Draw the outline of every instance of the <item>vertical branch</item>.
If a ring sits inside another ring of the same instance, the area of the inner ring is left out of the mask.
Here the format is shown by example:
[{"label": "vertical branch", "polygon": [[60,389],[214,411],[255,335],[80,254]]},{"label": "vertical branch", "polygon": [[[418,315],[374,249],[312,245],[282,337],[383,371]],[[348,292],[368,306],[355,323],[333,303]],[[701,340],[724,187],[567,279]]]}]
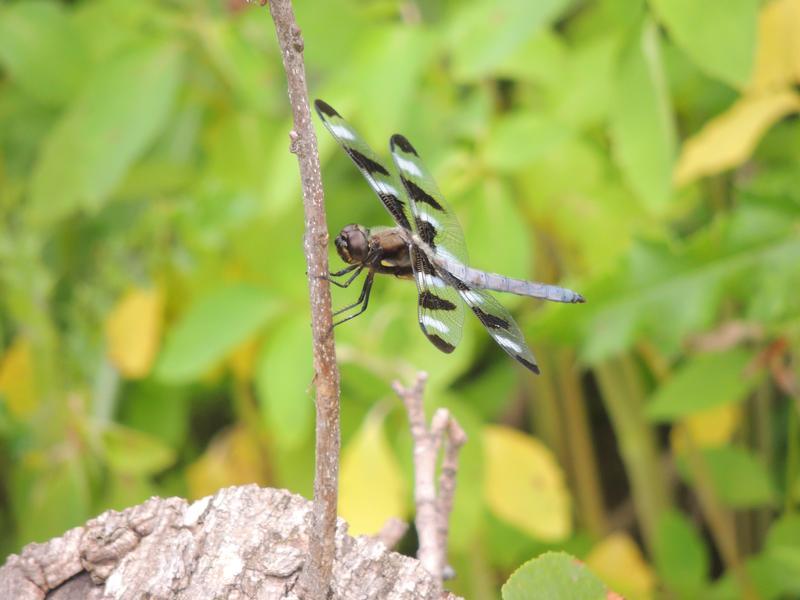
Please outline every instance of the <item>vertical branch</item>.
[{"label": "vertical branch", "polygon": [[302,185],[305,219],[304,251],[306,256],[310,298],[316,395],[316,464],[313,513],[308,556],[300,581],[301,593],[304,597],[322,600],[327,597],[335,551],[334,541],[337,509],[338,465],[340,445],[339,402],[339,376],[332,333],[331,299],[329,285],[325,278],[328,274],[327,250],[328,236],[316,136],[312,125],[302,53],[304,44],[293,13],[291,0],[270,0],[269,7],[275,26],[287,79],[288,94],[293,116],[294,128],[290,134],[292,152],[297,155]]},{"label": "vertical branch", "polygon": [[[414,447],[416,526],[419,542],[418,557],[423,566],[434,578],[440,587],[447,568],[446,554],[449,518],[452,508],[457,476],[459,448],[466,442],[466,434],[457,422],[446,409],[439,409],[433,417],[430,429],[426,425],[423,403],[423,393],[428,374],[420,372],[413,387],[405,388],[398,382],[393,383],[393,388],[403,401],[407,410]],[[436,467],[440,445],[444,444],[444,454],[439,482],[438,496],[436,486]]]}]

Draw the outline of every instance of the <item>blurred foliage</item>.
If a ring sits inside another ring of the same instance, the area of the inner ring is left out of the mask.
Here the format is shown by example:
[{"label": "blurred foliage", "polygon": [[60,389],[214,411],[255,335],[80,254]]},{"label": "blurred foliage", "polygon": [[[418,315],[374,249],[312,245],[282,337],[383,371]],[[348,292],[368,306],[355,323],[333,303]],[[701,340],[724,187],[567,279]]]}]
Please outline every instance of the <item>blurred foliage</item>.
[{"label": "blurred foliage", "polygon": [[[335,332],[342,374],[343,457],[341,510],[357,532],[371,533],[388,516],[412,517],[411,445],[404,411],[388,385],[422,367],[431,373],[427,402],[451,409],[471,438],[463,452],[449,545],[455,591],[471,598],[497,598],[502,582],[523,563],[547,550],[568,551],[628,598],[778,598],[800,594],[800,426],[800,191],[800,0],[423,0],[295,2],[304,35],[310,94],[330,101],[378,149],[398,130],[419,148],[462,221],[475,267],[564,284],[585,294],[585,306],[555,306],[515,297],[502,300],[517,313],[544,372],[535,378],[507,358],[472,319],[460,348],[452,355],[439,354],[417,330],[414,285],[387,279],[376,284],[369,312]],[[6,0],[0,11],[0,557],[60,533],[107,508],[129,507],[153,494],[199,497],[226,485],[255,481],[311,496],[313,472],[313,390],[299,177],[287,144],[291,122],[280,58],[267,10],[238,1]],[[348,223],[392,224],[348,160],[318,125],[331,233]],[[547,554],[517,570],[503,593],[513,599],[536,582],[579,576],[591,594],[598,581],[560,554]],[[333,290],[335,306],[351,302],[352,291]]]}]

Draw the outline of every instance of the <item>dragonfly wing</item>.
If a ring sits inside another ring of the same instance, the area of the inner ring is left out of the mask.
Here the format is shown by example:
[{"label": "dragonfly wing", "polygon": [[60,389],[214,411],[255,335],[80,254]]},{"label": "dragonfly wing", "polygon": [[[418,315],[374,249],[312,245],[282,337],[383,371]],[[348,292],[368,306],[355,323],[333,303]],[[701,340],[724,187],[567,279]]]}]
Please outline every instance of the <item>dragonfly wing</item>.
[{"label": "dragonfly wing", "polygon": [[460,281],[456,281],[458,292],[492,337],[503,350],[524,366],[536,374],[540,372],[533,353],[527,345],[523,334],[519,327],[508,310],[503,306],[486,290],[471,288]]},{"label": "dragonfly wing", "polygon": [[468,261],[466,246],[462,229],[456,217],[448,205],[432,177],[420,158],[418,152],[404,136],[395,133],[390,140],[390,148],[394,162],[410,202],[411,208],[418,234],[439,255],[467,265]]},{"label": "dragonfly wing", "polygon": [[412,246],[411,251],[412,266],[418,291],[418,316],[420,325],[424,334],[438,349],[446,353],[452,352],[460,341],[463,332],[464,310],[464,305],[457,290],[452,287],[439,276],[427,256],[418,248]]},{"label": "dragonfly wing", "polygon": [[354,162],[398,225],[410,231],[414,231],[410,209],[402,199],[402,193],[396,178],[384,164],[366,142],[348,122],[343,119],[336,110],[322,100],[317,99],[314,103],[316,110],[324,125]]}]

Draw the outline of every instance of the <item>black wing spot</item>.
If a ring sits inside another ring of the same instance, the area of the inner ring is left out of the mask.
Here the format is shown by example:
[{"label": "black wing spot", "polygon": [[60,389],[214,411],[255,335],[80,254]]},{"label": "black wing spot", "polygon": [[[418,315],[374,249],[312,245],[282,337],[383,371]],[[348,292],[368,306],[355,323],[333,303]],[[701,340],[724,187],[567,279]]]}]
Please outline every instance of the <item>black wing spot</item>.
[{"label": "black wing spot", "polygon": [[345,150],[355,163],[370,174],[377,173],[388,176],[390,175],[386,168],[382,165],[354,149],[349,147],[345,147]]},{"label": "black wing spot", "polygon": [[426,332],[426,335],[431,342],[440,350],[445,353],[451,353],[455,348],[455,346],[447,342],[439,336],[434,334],[430,334]]},{"label": "black wing spot", "polygon": [[412,246],[412,255],[416,264],[417,270],[428,275],[437,275],[436,271],[433,266],[427,258],[422,251],[419,250]]},{"label": "black wing spot", "polygon": [[432,247],[434,247],[434,239],[437,234],[437,231],[433,225],[417,217],[415,219],[417,227],[417,230],[421,239],[426,243]]},{"label": "black wing spot", "polygon": [[431,196],[412,181],[411,181],[402,176],[402,181],[406,188],[410,196],[415,202],[419,202],[427,204],[436,210],[443,211],[443,207]]},{"label": "black wing spot", "polygon": [[404,202],[392,194],[383,193],[379,192],[378,195],[393,217],[398,224],[411,232],[411,225],[404,212]]},{"label": "black wing spot", "polygon": [[514,358],[520,363],[537,375],[540,374],[540,369],[536,364],[529,361],[523,357],[518,355],[514,355]]},{"label": "black wing spot", "polygon": [[341,116],[335,109],[325,102],[317,98],[314,103],[317,111],[321,116],[326,115],[329,117],[337,117],[341,118]]},{"label": "black wing spot", "polygon": [[467,291],[472,289],[466,284],[451,274],[448,273],[447,280],[446,278],[448,284],[454,287],[458,290],[463,291]]},{"label": "black wing spot", "polygon": [[416,156],[419,156],[416,150],[406,138],[400,134],[394,134],[390,140],[392,149],[397,146],[406,153],[410,153]]},{"label": "black wing spot", "polygon": [[479,308],[473,305],[472,309],[481,322],[488,328],[495,329],[500,329],[509,330],[509,324],[506,320],[486,312]]},{"label": "black wing spot", "polygon": [[419,294],[418,298],[419,306],[429,309],[436,310],[443,310],[450,311],[456,309],[456,305],[448,300],[440,297],[426,290]]}]

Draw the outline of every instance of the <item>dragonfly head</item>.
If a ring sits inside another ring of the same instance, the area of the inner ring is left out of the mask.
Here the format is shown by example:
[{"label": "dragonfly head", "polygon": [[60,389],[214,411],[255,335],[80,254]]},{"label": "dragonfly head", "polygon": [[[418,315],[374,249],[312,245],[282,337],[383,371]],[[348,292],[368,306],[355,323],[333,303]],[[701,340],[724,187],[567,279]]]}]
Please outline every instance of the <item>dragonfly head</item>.
[{"label": "dragonfly head", "polygon": [[344,262],[351,264],[360,264],[366,261],[369,250],[369,231],[361,225],[351,224],[344,227],[335,239],[335,245],[338,253]]}]

